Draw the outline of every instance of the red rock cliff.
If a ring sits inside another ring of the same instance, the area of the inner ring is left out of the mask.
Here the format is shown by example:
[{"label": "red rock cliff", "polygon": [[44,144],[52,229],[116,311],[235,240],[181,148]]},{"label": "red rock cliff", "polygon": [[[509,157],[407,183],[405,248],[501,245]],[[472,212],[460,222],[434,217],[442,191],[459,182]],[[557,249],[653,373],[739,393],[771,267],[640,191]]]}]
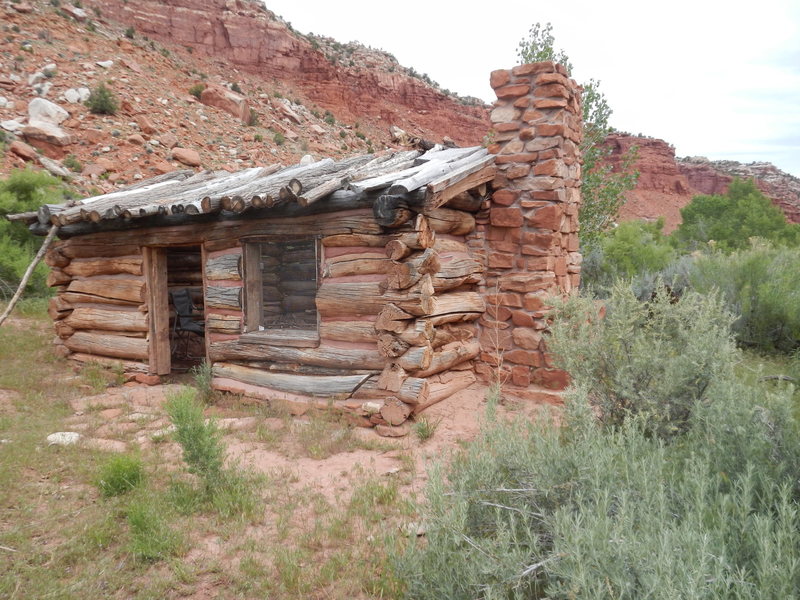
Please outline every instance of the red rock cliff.
[{"label": "red rock cliff", "polygon": [[463,145],[478,144],[489,129],[488,108],[481,106],[467,106],[399,70],[364,69],[333,62],[309,40],[295,33],[259,3],[246,0],[140,0],[133,2],[122,0],[92,0],[91,6],[100,10],[104,17],[132,27],[139,33],[163,42],[179,44],[223,61],[234,67],[268,78],[295,83],[312,100],[342,118],[353,120],[367,116],[379,118],[388,126],[396,124],[412,133],[440,139],[446,135]]}]

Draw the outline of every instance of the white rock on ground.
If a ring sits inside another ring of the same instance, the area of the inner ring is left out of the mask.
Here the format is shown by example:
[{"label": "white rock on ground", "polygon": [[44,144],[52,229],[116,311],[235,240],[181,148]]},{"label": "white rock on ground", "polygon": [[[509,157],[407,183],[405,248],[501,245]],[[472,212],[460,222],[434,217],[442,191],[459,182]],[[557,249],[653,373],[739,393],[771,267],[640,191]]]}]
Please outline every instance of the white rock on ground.
[{"label": "white rock on ground", "polygon": [[42,98],[36,98],[31,100],[28,106],[29,121],[42,121],[58,125],[69,117],[69,113],[63,108],[52,102]]},{"label": "white rock on ground", "polygon": [[107,69],[112,67],[114,63],[112,60],[108,60],[104,61],[97,61],[96,64],[101,67]]},{"label": "white rock on ground", "polygon": [[81,439],[82,435],[77,432],[56,432],[47,436],[46,440],[50,446],[51,445],[67,446],[76,444]]},{"label": "white rock on ground", "polygon": [[24,127],[24,124],[18,119],[10,120],[0,121],[0,127],[5,130],[14,133],[21,131]]}]

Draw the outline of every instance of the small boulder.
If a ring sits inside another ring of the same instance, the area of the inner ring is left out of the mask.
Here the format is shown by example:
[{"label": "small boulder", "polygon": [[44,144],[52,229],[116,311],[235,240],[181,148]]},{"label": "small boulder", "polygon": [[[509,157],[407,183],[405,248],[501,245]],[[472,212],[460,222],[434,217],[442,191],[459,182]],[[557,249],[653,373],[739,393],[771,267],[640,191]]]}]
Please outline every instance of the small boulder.
[{"label": "small boulder", "polygon": [[177,146],[178,142],[178,138],[174,134],[170,133],[166,133],[158,138],[158,142],[168,148],[171,149]]},{"label": "small boulder", "polygon": [[0,122],[0,127],[5,130],[14,133],[20,132],[24,128],[24,124],[18,119],[1,121]]},{"label": "small boulder", "polygon": [[50,101],[43,98],[36,98],[31,100],[28,106],[29,122],[38,121],[42,121],[58,125],[64,121],[69,117],[69,113],[65,109]]},{"label": "small boulder", "polygon": [[49,445],[69,446],[77,444],[82,437],[81,433],[75,432],[56,432],[47,436],[46,440]]},{"label": "small boulder", "polygon": [[86,164],[82,170],[81,175],[88,177],[98,177],[104,174],[108,170],[103,166],[96,163]]},{"label": "small boulder", "polygon": [[223,110],[238,118],[244,123],[250,123],[252,113],[245,97],[222,86],[214,84],[209,84],[201,93],[200,100],[203,104]]},{"label": "small boulder", "polygon": [[158,161],[151,166],[152,170],[157,174],[163,174],[175,171],[177,169],[173,165],[165,161]]},{"label": "small boulder", "polygon": [[73,140],[71,136],[57,125],[50,122],[31,120],[28,125],[23,128],[21,132],[26,139],[33,139],[42,141],[57,146],[66,146],[72,144]]},{"label": "small boulder", "polygon": [[136,382],[144,384],[150,386],[160,385],[161,381],[160,377],[158,375],[154,375],[142,373],[137,373],[134,378]]},{"label": "small boulder", "polygon": [[112,60],[107,60],[105,61],[97,61],[96,64],[101,67],[105,69],[108,69],[112,67],[114,63]]},{"label": "small boulder", "polygon": [[27,161],[34,161],[37,159],[38,155],[35,148],[19,140],[16,140],[9,145],[9,149],[11,152]]},{"label": "small boulder", "polygon": [[140,146],[145,144],[145,139],[142,135],[138,134],[132,134],[127,137],[126,140],[128,143],[136,145],[140,145]]},{"label": "small boulder", "polygon": [[83,22],[87,20],[88,14],[85,9],[66,3],[61,5],[61,9],[66,13],[72,17],[79,22]]},{"label": "small boulder", "polygon": [[134,119],[139,128],[144,134],[149,135],[156,133],[156,129],[152,122],[144,115],[139,115]]},{"label": "small boulder", "polygon": [[65,168],[58,162],[44,156],[39,156],[38,159],[43,168],[44,168],[53,175],[67,179],[72,178],[72,173]]},{"label": "small boulder", "polygon": [[172,158],[177,161],[185,165],[192,167],[200,167],[201,161],[199,153],[193,150],[184,148],[174,148],[172,151]]},{"label": "small boulder", "polygon": [[12,3],[11,6],[16,12],[24,14],[32,13],[34,9],[30,4],[21,2],[19,3]]}]

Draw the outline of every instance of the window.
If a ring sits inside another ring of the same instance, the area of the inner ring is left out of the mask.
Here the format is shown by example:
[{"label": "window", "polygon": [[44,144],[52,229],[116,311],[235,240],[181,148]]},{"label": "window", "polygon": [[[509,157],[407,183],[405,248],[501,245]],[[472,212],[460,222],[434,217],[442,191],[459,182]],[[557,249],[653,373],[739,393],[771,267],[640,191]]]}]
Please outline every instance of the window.
[{"label": "window", "polygon": [[244,341],[302,346],[318,346],[318,316],[316,308],[320,248],[318,239],[305,237],[247,241],[244,246],[245,276],[245,305],[247,332]]}]

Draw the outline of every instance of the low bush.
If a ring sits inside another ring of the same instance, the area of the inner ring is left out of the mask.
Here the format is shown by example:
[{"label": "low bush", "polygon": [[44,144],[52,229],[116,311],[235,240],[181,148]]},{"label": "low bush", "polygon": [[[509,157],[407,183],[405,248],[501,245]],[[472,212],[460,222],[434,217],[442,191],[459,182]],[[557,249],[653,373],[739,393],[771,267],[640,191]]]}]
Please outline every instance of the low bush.
[{"label": "low bush", "polygon": [[733,330],[740,344],[767,350],[790,352],[800,347],[800,249],[778,248],[757,241],[751,248],[730,254],[716,253],[700,257],[695,261],[689,275],[692,287],[700,293],[708,293],[718,289],[729,311],[735,315]]},{"label": "low bush", "polygon": [[[630,410],[622,422],[611,428],[596,417],[594,386],[586,385],[586,373],[643,375],[639,365],[648,360],[656,380],[687,367],[674,325],[693,307],[701,313],[694,323],[715,323],[694,331],[695,335],[722,335],[688,350],[720,376],[732,357],[728,338],[718,326],[728,319],[716,301],[695,299],[690,292],[678,304],[651,302],[647,321],[615,317],[625,306],[614,296],[602,337],[613,343],[612,331],[632,337],[630,347],[610,372],[601,365],[615,354],[582,353],[575,358],[592,364],[577,378],[558,428],[547,418],[536,423],[490,419],[477,439],[462,450],[447,467],[439,465],[431,473],[424,510],[425,541],[412,541],[395,556],[396,577],[405,583],[407,598],[500,599],[545,598],[650,599],[794,598],[800,588],[800,517],[796,507],[800,494],[800,434],[789,397],[742,385],[726,375],[707,384],[683,378],[683,388],[706,388],[687,416],[678,412],[675,427],[680,433],[665,438],[654,435],[650,411]],[[658,344],[647,350],[631,327],[665,328],[664,335],[646,334]],[[725,347],[721,355],[714,347],[718,341]],[[595,385],[610,385],[600,377]],[[625,346],[627,336],[615,342]],[[677,341],[665,347],[663,339]]]},{"label": "low bush", "polygon": [[[720,300],[715,294],[703,295],[689,290],[679,301],[662,285],[656,288],[654,297],[642,303],[625,284],[619,283],[612,288],[610,297],[603,306],[588,298],[576,296],[558,304],[549,347],[557,358],[557,363],[569,372],[575,385],[589,390],[591,401],[597,408],[604,423],[617,427],[630,416],[641,416],[648,431],[662,437],[669,437],[684,430],[695,406],[704,401],[712,383],[731,377],[735,354],[735,346],[729,332],[731,316],[722,309]],[[601,309],[607,312],[602,318]]]},{"label": "low bush", "polygon": [[92,113],[97,114],[115,115],[118,109],[118,102],[114,93],[101,82],[95,89],[91,91],[90,95],[86,102],[86,105]]},{"label": "low bush", "polygon": [[151,497],[143,496],[132,501],[127,508],[126,516],[130,531],[131,537],[128,548],[135,559],[150,562],[166,559],[176,554],[183,544],[182,536],[169,525],[163,511],[164,506]]},{"label": "low bush", "polygon": [[123,454],[111,457],[101,468],[97,483],[102,495],[106,497],[121,495],[139,486],[144,481],[144,471],[142,462],[140,458]]},{"label": "low bush", "polygon": [[189,94],[195,97],[195,98],[199,99],[202,93],[206,86],[202,83],[198,83],[193,85],[189,89]]}]

